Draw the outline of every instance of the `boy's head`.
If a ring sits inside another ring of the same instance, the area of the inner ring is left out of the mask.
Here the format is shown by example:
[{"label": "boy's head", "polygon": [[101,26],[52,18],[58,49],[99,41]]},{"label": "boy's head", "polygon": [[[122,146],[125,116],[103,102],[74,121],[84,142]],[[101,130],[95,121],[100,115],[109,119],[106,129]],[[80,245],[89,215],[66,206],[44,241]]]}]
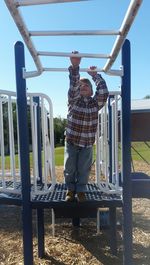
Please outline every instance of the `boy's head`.
[{"label": "boy's head", "polygon": [[93,91],[91,81],[90,83],[89,79],[85,78],[81,78],[80,81],[80,95],[86,97],[92,96],[93,95]]}]

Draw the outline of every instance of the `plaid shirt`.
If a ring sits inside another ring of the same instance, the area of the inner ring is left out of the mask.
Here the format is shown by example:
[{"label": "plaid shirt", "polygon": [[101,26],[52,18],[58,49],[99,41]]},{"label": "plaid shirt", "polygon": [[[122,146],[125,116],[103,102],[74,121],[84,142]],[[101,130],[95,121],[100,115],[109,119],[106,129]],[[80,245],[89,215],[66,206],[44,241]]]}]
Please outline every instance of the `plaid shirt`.
[{"label": "plaid shirt", "polygon": [[98,112],[104,105],[107,99],[108,95],[107,85],[106,85],[105,81],[100,74],[98,74],[92,78],[95,83],[96,85],[96,91],[94,97],[84,97],[80,95],[80,86],[79,82],[80,78],[79,71],[79,67],[73,68],[71,65],[68,70],[69,70],[70,86],[68,93],[68,113],[67,117],[66,138],[67,142],[68,142],[81,147],[89,147],[93,145],[95,141],[95,135],[97,130],[98,118]]}]

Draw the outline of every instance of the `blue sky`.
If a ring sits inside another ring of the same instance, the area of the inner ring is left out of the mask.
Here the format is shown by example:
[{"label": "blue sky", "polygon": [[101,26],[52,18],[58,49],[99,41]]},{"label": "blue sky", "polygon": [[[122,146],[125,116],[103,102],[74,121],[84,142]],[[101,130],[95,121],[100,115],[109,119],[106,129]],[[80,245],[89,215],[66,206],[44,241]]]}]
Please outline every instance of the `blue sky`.
[{"label": "blue sky", "polygon": [[[22,15],[26,24],[30,30],[96,30],[100,29],[111,30],[119,30],[130,1],[128,0],[94,0],[72,3],[66,3],[34,6],[21,8]],[[149,48],[150,42],[150,36],[149,32],[150,28],[150,0],[144,0],[141,7],[128,34],[128,38],[131,43],[131,63],[132,76],[131,80],[132,90],[131,95],[132,99],[141,99],[150,93],[150,52]],[[6,6],[4,1],[0,1],[0,15],[1,19],[0,30],[1,39],[0,46],[0,89],[16,91],[15,82],[14,48],[14,43],[22,38]],[[84,36],[77,37],[71,36],[65,37],[34,37],[33,41],[38,50],[45,51],[70,52],[76,49],[82,53],[110,53],[115,37],[105,36]],[[67,92],[69,83],[67,72],[44,72],[41,76],[28,79],[27,82],[28,92],[41,92],[47,94],[53,102],[54,116],[66,117],[67,111]],[[70,63],[68,58],[48,57],[41,59],[45,67],[60,67],[67,68]],[[91,59],[83,58],[81,62],[81,67],[87,68],[91,65],[95,65],[101,68],[105,63],[105,59]],[[112,77],[102,74],[106,81],[110,91],[119,89],[120,81],[120,77]],[[26,71],[36,70],[33,61],[27,49],[25,47],[26,59]],[[121,66],[120,56],[112,68],[117,69]],[[81,75],[87,76],[87,73],[81,73]]]}]

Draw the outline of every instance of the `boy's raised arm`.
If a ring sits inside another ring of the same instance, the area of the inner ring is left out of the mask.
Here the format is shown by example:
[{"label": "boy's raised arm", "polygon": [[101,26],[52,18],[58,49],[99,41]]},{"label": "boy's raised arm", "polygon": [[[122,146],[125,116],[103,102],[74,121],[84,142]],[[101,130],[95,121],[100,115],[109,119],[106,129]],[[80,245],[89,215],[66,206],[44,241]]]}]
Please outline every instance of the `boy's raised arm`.
[{"label": "boy's raised arm", "polygon": [[[79,67],[81,60],[81,59],[82,58],[78,57],[71,56],[70,58],[71,64],[68,69],[69,71],[70,86],[68,92],[68,100],[69,104],[72,104],[74,101],[75,100],[80,96],[79,84],[80,76],[79,71]],[[76,54],[79,52],[75,51],[71,53]]]},{"label": "boy's raised arm", "polygon": [[95,66],[91,66],[89,69],[88,74],[92,76],[92,78],[96,85],[96,91],[94,97],[98,104],[99,109],[101,109],[105,104],[107,100],[108,96],[109,92],[108,94],[108,89],[105,81],[101,75],[97,73],[97,70],[96,72],[97,67]]}]

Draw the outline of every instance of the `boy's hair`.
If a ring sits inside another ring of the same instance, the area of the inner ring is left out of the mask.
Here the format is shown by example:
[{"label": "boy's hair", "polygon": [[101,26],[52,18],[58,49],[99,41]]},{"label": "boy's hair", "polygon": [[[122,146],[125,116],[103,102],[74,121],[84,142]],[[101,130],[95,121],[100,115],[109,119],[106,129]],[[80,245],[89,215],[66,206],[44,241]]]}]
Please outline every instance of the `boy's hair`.
[{"label": "boy's hair", "polygon": [[88,85],[91,89],[92,94],[93,94],[93,90],[92,85],[89,79],[87,78],[83,78],[85,77],[81,78],[80,77],[80,81],[84,83],[88,84]]}]

